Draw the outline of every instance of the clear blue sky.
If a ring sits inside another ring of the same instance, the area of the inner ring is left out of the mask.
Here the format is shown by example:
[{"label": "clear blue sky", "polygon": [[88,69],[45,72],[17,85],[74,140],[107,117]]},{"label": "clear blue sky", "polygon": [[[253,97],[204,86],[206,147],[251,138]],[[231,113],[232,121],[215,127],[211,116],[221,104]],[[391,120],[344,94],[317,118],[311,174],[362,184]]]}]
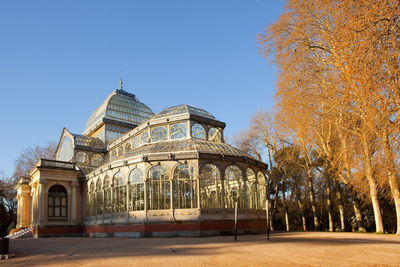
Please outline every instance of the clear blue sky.
[{"label": "clear blue sky", "polygon": [[260,56],[256,36],[281,14],[285,2],[276,0],[184,1],[115,1],[32,1],[2,0],[0,4],[0,88],[1,92],[0,111],[0,167],[8,175],[12,174],[14,162],[23,149],[37,144],[42,145],[51,140],[58,141],[63,126],[75,133],[82,133],[86,122],[90,115],[119,84],[119,78],[122,72],[126,90],[133,93],[156,113],[172,105],[189,104],[205,109],[227,124],[225,135],[229,136],[248,126],[249,118],[258,110],[272,108],[276,74],[273,67]]}]

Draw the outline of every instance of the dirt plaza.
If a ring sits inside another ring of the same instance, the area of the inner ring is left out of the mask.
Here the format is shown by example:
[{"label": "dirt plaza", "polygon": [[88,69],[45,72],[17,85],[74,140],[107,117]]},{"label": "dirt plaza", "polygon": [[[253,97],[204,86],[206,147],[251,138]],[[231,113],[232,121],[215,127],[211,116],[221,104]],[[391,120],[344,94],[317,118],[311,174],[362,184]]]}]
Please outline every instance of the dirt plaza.
[{"label": "dirt plaza", "polygon": [[1,261],[0,266],[400,266],[400,237],[391,235],[351,233],[291,232],[272,233],[270,241],[267,240],[265,235],[250,235],[238,236],[238,241],[234,241],[232,236],[185,238],[81,238],[77,237],[65,238],[19,239],[10,240],[10,252],[16,254],[15,258],[8,260]]}]

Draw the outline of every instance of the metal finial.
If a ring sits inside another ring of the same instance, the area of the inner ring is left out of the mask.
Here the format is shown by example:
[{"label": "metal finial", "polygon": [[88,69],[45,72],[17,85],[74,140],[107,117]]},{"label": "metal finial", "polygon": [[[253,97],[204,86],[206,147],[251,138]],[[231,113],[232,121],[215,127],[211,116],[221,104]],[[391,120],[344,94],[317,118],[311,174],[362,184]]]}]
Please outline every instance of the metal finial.
[{"label": "metal finial", "polygon": [[124,89],[123,88],[123,85],[122,76],[120,78],[120,90]]}]

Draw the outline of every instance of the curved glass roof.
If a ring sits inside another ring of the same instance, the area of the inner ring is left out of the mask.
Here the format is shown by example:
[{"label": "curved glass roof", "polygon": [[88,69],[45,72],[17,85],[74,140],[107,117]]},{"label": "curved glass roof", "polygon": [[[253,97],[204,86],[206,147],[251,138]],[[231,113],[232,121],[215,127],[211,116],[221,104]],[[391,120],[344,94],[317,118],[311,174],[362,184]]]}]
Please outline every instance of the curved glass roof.
[{"label": "curved glass roof", "polygon": [[170,107],[162,111],[153,117],[152,118],[152,119],[156,119],[175,115],[184,114],[186,113],[189,114],[197,115],[203,117],[215,120],[215,117],[208,112],[202,109],[188,105],[184,104],[185,105],[179,105]]},{"label": "curved glass roof", "polygon": [[252,157],[246,153],[225,143],[220,143],[210,142],[202,140],[192,140],[189,139],[185,140],[180,140],[164,142],[156,143],[142,146],[133,150],[122,157],[126,157],[144,154],[159,153],[184,152],[187,151],[196,151],[201,153],[225,155],[240,156]]},{"label": "curved glass roof", "polygon": [[87,122],[85,127],[84,134],[88,134],[93,130],[106,118],[117,121],[131,124],[138,125],[143,122],[147,119],[154,115],[151,109],[147,106],[139,101],[134,94],[129,93],[121,89],[117,89],[107,97],[103,104],[96,109],[92,114]]}]

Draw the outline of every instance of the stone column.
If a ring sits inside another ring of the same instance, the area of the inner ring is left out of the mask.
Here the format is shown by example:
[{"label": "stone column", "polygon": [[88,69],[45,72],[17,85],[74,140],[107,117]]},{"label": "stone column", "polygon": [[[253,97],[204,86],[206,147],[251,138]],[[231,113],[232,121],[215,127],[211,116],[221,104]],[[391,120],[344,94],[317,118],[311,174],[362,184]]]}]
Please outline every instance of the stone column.
[{"label": "stone column", "polygon": [[35,215],[34,213],[35,209],[34,211],[35,201],[35,189],[36,188],[32,187],[31,192],[31,227],[33,227],[35,223]]},{"label": "stone column", "polygon": [[39,197],[38,206],[38,225],[43,225],[45,219],[44,216],[44,209],[45,209],[44,205],[44,201],[45,193],[44,195],[46,181],[44,179],[40,179],[39,182],[39,190],[38,195],[39,193],[38,199]]},{"label": "stone column", "polygon": [[31,219],[31,213],[30,215],[31,207],[31,200],[29,192],[26,192],[22,194],[22,201],[23,205],[22,206],[22,227],[29,227],[29,226]]},{"label": "stone column", "polygon": [[72,193],[71,200],[71,224],[76,224],[77,212],[77,201],[76,192],[76,188],[78,185],[79,184],[75,182],[71,182],[71,189]]},{"label": "stone column", "polygon": [[17,221],[16,228],[20,228],[21,222],[21,196],[19,195],[17,195]]}]

